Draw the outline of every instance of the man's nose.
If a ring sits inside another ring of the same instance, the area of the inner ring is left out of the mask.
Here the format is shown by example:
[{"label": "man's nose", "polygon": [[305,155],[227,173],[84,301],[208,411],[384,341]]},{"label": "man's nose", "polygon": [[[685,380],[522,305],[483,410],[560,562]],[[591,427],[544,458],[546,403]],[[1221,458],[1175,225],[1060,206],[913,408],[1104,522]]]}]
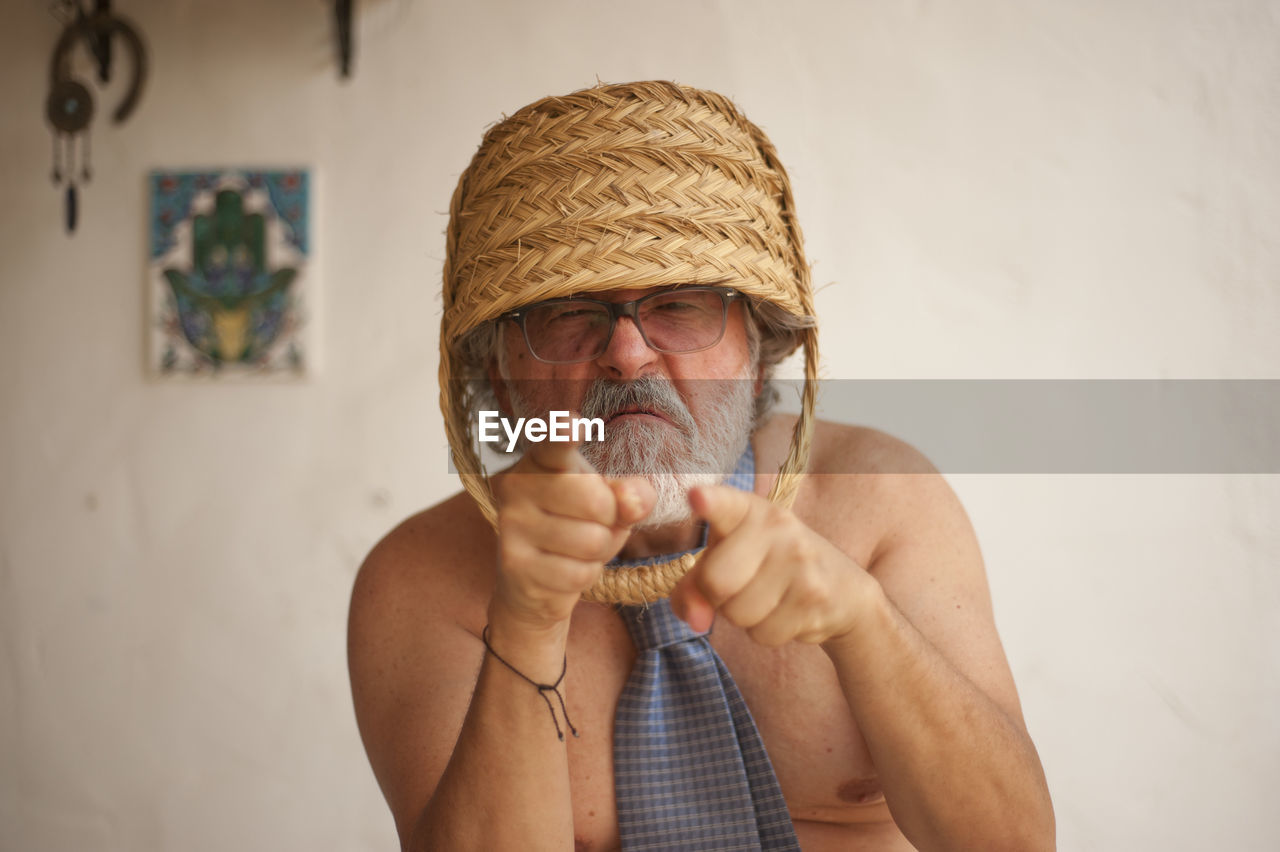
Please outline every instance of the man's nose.
[{"label": "man's nose", "polygon": [[618,318],[612,337],[606,350],[597,360],[598,365],[607,371],[611,378],[626,380],[636,378],[647,373],[661,355],[648,346],[634,320],[626,316]]}]

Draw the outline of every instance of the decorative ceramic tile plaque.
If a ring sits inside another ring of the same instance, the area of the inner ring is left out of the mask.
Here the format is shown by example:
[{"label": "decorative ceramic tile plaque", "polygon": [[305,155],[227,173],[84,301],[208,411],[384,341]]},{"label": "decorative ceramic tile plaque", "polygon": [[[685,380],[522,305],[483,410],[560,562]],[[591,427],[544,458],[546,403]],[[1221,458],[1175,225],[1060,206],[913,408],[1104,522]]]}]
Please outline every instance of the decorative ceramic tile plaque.
[{"label": "decorative ceramic tile plaque", "polygon": [[303,377],[310,368],[312,250],[309,231],[310,176],[306,170],[227,170],[195,172],[155,171],[149,177],[151,204],[148,285],[150,292],[149,366],[160,376],[244,376]]}]

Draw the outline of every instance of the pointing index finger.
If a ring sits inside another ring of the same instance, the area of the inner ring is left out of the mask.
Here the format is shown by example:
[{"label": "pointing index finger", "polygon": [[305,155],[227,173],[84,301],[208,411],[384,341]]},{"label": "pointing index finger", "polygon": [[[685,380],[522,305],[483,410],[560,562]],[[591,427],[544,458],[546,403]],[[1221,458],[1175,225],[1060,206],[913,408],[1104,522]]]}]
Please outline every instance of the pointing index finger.
[{"label": "pointing index finger", "polygon": [[637,523],[650,514],[658,498],[652,486],[641,477],[629,477],[624,479],[611,479],[607,482],[613,490],[617,501],[617,513],[614,526],[628,527]]},{"label": "pointing index finger", "polygon": [[[594,473],[594,469],[579,451],[582,439],[574,440],[572,430],[566,440],[552,440],[549,436],[540,442],[530,441],[528,445],[527,456],[538,467],[547,472]],[[570,418],[577,418],[581,416],[574,410]]]},{"label": "pointing index finger", "polygon": [[707,522],[709,529],[709,545],[728,536],[741,525],[751,509],[753,495],[727,486],[700,486],[691,490],[689,494],[690,505],[695,515]]}]

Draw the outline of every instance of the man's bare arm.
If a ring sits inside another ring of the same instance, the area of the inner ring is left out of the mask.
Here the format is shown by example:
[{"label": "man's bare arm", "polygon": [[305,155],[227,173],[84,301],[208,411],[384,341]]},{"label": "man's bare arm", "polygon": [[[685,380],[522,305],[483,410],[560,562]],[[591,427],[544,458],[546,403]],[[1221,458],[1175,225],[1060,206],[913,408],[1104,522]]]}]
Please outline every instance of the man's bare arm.
[{"label": "man's bare arm", "polygon": [[[690,496],[696,512],[711,524],[713,544],[700,564],[672,595],[677,610],[698,629],[710,620],[712,608],[767,647],[795,640],[821,644],[833,662],[852,713],[869,748],[893,816],[906,837],[920,849],[1037,849],[1054,847],[1053,813],[1039,760],[1024,727],[1012,679],[995,630],[981,558],[968,520],[946,483],[936,474],[892,475],[877,476],[874,503],[894,520],[864,571],[848,555],[787,512],[755,496],[723,488],[698,489]],[[833,534],[842,525],[860,522],[835,493],[827,493],[821,503]],[[919,458],[893,461],[895,470],[919,468]],[[915,453],[902,444],[887,451]]]},{"label": "man's bare arm", "polygon": [[[551,848],[564,848],[564,837],[572,838],[565,745],[558,740],[545,706],[534,688],[507,671],[495,671],[478,637],[459,624],[449,604],[463,600],[447,586],[445,568],[423,564],[419,545],[409,555],[404,538],[428,536],[436,551],[445,550],[438,530],[399,530],[372,552],[361,570],[353,595],[349,629],[349,664],[357,718],[373,769],[394,816],[403,849],[495,849],[524,847],[529,837],[543,837]],[[537,807],[533,820],[522,819],[523,808]],[[532,672],[538,668],[522,658]]]},{"label": "man's bare arm", "polygon": [[[573,820],[566,743],[556,735],[553,721],[536,689],[493,658],[485,654],[472,699],[448,765],[413,830],[410,850],[570,849],[573,841]],[[510,631],[500,619],[490,627],[490,640],[517,669],[532,673],[539,683],[554,683],[561,671],[567,628],[539,638]],[[555,672],[544,680],[538,672]]]},{"label": "man's bare arm", "polygon": [[[374,771],[392,809],[404,849],[571,849],[574,835],[566,745],[556,735],[555,724],[536,688],[485,652],[479,638],[459,623],[458,605],[474,596],[453,588],[460,577],[493,569],[487,564],[423,565],[420,560],[464,550],[446,519],[427,529],[394,534],[373,552],[362,569],[353,596],[349,637],[350,666],[357,716]],[[528,455],[512,473],[494,479],[499,505],[498,572],[486,615],[492,648],[517,670],[539,683],[555,683],[562,670],[570,617],[581,593],[627,536],[624,526],[649,512],[653,492],[625,483],[609,483],[593,473],[566,469],[582,460],[572,447],[542,445],[548,449]],[[594,511],[608,521],[595,530],[585,517]]]},{"label": "man's bare arm", "polygon": [[886,540],[869,570],[879,584],[870,587],[851,631],[824,644],[877,767],[894,820],[918,849],[1039,850],[1055,847],[1054,814],[1041,764],[1024,724],[1013,681],[995,629],[981,557],[965,512],[941,476],[913,475],[887,478],[902,503],[902,525]]}]

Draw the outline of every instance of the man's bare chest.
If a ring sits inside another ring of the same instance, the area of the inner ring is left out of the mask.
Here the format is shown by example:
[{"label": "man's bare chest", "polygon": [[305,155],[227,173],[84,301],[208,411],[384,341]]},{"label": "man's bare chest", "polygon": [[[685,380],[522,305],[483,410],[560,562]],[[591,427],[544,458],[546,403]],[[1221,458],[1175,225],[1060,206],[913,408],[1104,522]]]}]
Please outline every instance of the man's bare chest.
[{"label": "man's bare chest", "polygon": [[[712,642],[730,670],[755,719],[794,819],[802,835],[806,823],[855,828],[881,823],[889,818],[870,757],[825,654],[817,647],[794,645],[775,650],[760,648],[730,625],[717,623]],[[576,614],[569,647],[568,708],[581,736],[570,743],[569,758],[575,805],[575,825],[585,848],[609,849],[617,842],[612,759],[614,710],[636,654],[619,617],[603,608],[591,607]]]}]

